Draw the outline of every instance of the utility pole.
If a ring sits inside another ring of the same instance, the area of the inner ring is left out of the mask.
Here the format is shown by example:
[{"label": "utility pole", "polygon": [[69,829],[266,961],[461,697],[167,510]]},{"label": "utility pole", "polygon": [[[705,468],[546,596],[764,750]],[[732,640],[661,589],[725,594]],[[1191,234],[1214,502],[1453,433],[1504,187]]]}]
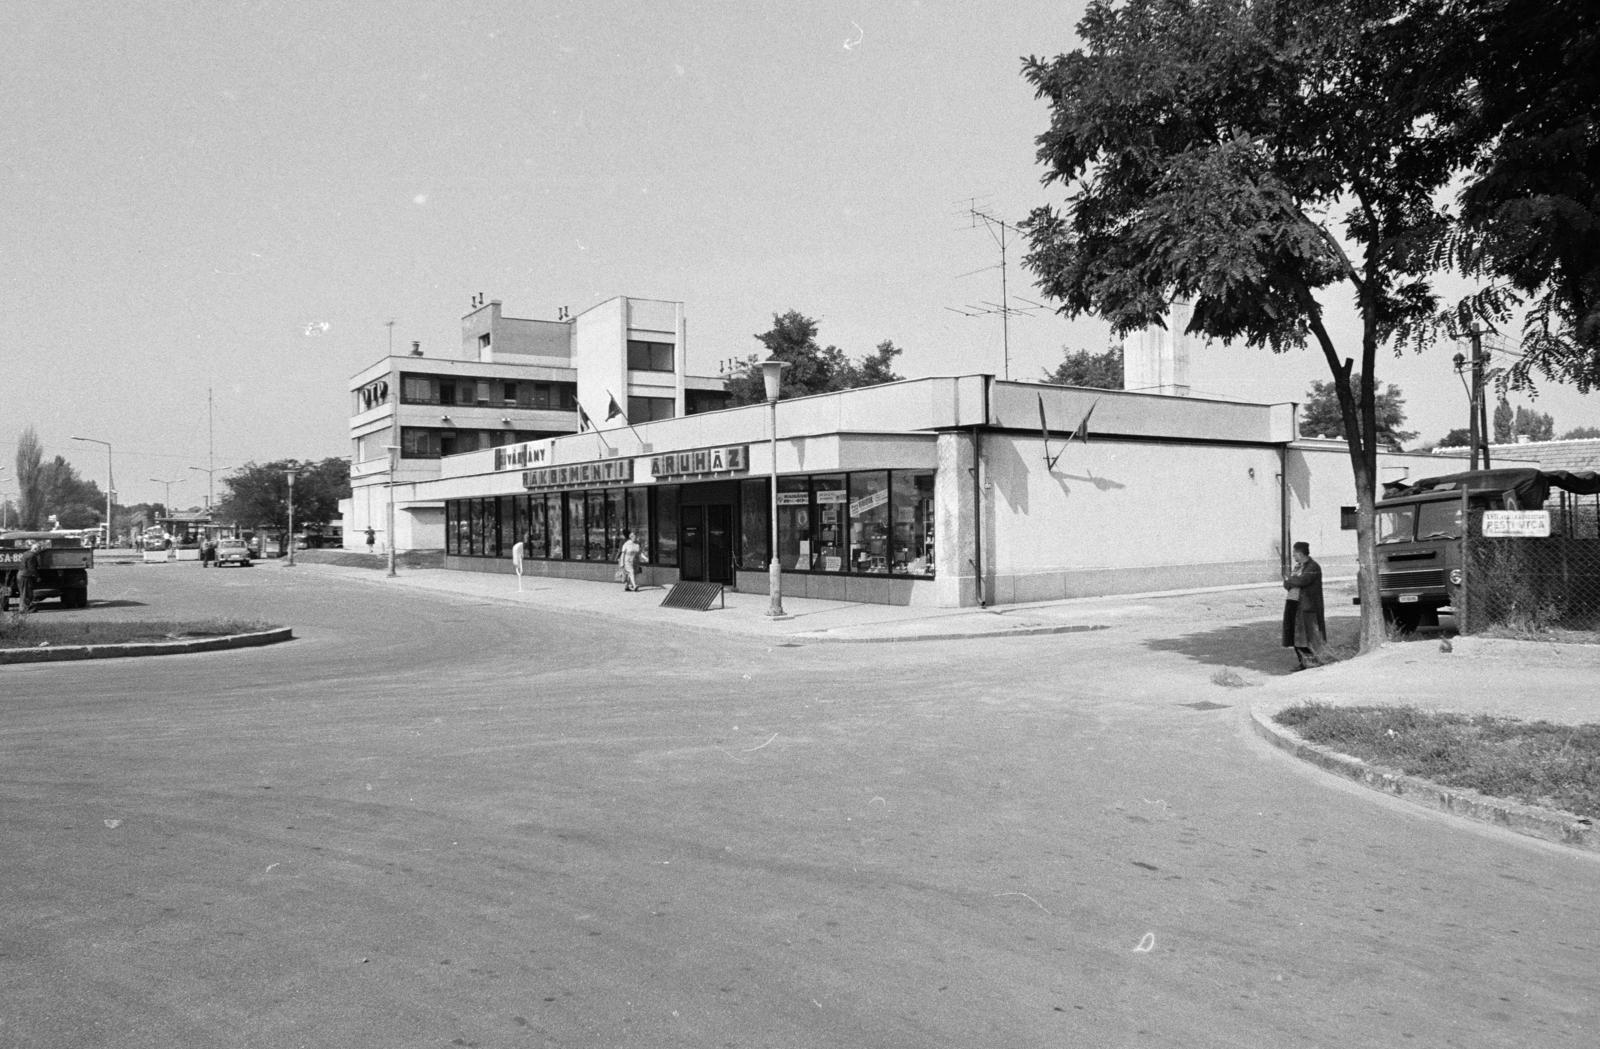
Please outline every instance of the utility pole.
[{"label": "utility pole", "polygon": [[1489,427],[1489,419],[1485,386],[1487,375],[1488,354],[1482,348],[1482,331],[1475,325],[1472,330],[1473,372],[1479,413],[1478,430],[1482,445],[1483,470],[1491,469],[1489,446],[1491,442],[1492,432]]}]

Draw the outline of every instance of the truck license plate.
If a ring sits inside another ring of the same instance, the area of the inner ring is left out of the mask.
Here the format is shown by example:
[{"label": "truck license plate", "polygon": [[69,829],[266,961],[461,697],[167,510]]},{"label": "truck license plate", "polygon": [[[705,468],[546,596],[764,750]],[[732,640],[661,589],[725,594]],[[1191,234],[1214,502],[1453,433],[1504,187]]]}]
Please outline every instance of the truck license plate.
[{"label": "truck license plate", "polygon": [[1416,603],[1419,599],[1419,595],[1413,594],[1403,594],[1398,597],[1398,603]]}]

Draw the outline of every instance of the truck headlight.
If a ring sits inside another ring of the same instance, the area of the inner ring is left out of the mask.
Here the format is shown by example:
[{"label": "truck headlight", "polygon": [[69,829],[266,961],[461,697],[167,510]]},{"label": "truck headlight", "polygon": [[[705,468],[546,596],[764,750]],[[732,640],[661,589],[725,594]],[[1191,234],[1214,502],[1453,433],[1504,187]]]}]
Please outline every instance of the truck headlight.
[{"label": "truck headlight", "polygon": [[1463,574],[1461,568],[1455,568],[1450,570],[1449,575],[1449,581],[1452,585],[1459,586],[1463,584]]}]

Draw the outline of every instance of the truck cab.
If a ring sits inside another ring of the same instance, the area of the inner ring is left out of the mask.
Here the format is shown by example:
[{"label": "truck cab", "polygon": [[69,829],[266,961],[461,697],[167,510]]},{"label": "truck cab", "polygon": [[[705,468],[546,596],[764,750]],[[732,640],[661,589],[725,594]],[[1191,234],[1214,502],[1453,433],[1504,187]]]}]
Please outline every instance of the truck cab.
[{"label": "truck cab", "polygon": [[1543,510],[1553,487],[1584,495],[1600,491],[1595,474],[1520,468],[1467,471],[1409,482],[1389,483],[1375,509],[1375,521],[1379,590],[1385,618],[1406,633],[1422,625],[1437,625],[1440,612],[1454,612],[1466,580],[1462,560],[1468,517],[1487,510]]}]

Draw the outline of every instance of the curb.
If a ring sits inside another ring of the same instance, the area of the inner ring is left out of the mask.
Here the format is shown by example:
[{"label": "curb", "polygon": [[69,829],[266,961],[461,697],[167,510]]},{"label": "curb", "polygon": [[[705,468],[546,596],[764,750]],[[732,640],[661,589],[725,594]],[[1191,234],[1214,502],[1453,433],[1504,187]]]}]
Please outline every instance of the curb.
[{"label": "curb", "polygon": [[0,664],[16,664],[197,653],[249,647],[257,647],[293,639],[292,628],[284,627],[242,634],[168,641],[100,645],[56,646],[19,649],[0,649]]},{"label": "curb", "polygon": [[1273,745],[1298,758],[1371,789],[1426,808],[1463,817],[1528,836],[1600,854],[1600,839],[1591,820],[1558,810],[1492,798],[1471,790],[1443,787],[1428,780],[1373,765],[1318,744],[1307,742],[1291,731],[1272,722],[1269,716],[1252,709],[1249,717],[1256,732]]}]

